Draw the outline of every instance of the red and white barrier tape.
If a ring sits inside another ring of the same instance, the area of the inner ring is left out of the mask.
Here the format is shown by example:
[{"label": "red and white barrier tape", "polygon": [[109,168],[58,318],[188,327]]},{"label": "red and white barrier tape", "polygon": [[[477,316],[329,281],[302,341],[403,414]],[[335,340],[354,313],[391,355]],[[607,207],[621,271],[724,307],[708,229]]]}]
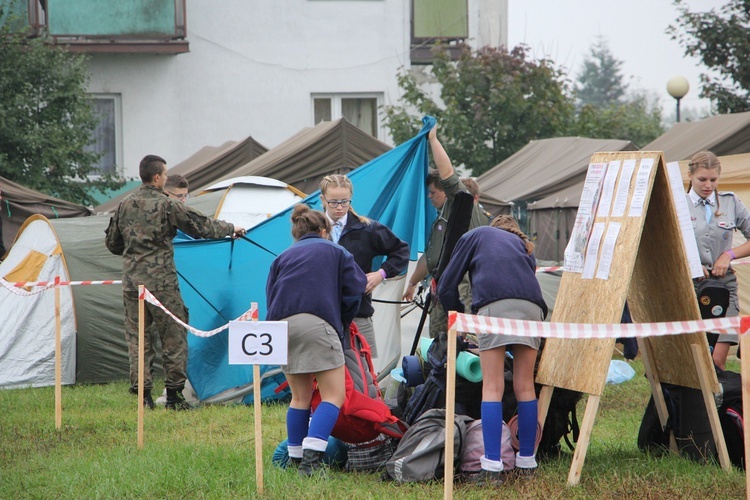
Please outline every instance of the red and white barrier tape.
[{"label": "red and white barrier tape", "polygon": [[[552,273],[558,271],[564,271],[564,266],[551,266],[547,267],[537,267],[536,270],[537,273]],[[736,261],[732,262],[732,266],[735,267],[741,265],[750,265],[750,259],[743,259]]]},{"label": "red and white barrier tape", "polygon": [[[92,280],[78,281],[61,281],[57,283],[54,281],[40,281],[18,282],[9,282],[0,277],[0,285],[16,295],[27,296],[41,293],[48,289],[53,288],[57,285],[60,286],[75,286],[98,285],[115,285],[122,284],[122,280],[102,280],[96,281]],[[33,291],[21,290],[23,288],[36,288]]]},{"label": "red and white barrier tape", "polygon": [[[228,323],[215,329],[208,331],[199,330],[187,324],[177,317],[160,303],[158,299],[150,292],[144,288],[144,292],[139,298],[144,300],[158,307],[162,310],[179,324],[186,328],[190,332],[199,337],[205,338],[210,337],[230,327]],[[237,318],[238,321],[247,320],[251,319],[257,321],[258,317],[258,310],[256,305]]]},{"label": "red and white barrier tape", "polygon": [[455,327],[458,332],[467,333],[501,334],[533,337],[583,339],[602,338],[620,338],[671,335],[698,332],[709,332],[743,334],[750,328],[750,316],[740,316],[701,320],[652,323],[604,324],[558,323],[531,321],[471,315],[451,312],[449,316],[449,327]]}]

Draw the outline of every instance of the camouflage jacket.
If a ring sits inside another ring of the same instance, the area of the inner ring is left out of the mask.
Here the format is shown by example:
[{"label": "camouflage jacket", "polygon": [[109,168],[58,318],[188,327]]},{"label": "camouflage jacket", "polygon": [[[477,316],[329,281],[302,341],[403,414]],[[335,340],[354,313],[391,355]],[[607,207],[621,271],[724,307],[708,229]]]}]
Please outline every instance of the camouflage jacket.
[{"label": "camouflage jacket", "polygon": [[111,253],[123,256],[123,291],[137,291],[140,284],[145,285],[150,291],[161,290],[179,290],[174,258],[173,239],[179,229],[191,236],[198,238],[220,238],[232,234],[234,229],[232,224],[222,221],[212,219],[176,200],[169,198],[162,190],[150,185],[142,185],[136,192],[123,200],[117,208],[106,231],[105,244]]}]

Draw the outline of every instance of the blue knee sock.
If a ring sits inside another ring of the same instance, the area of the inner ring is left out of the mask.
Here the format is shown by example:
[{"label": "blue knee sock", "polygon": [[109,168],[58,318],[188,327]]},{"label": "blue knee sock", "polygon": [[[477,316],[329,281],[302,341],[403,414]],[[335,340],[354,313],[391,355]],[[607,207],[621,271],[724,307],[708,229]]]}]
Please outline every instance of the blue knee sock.
[{"label": "blue knee sock", "polygon": [[501,445],[503,422],[503,417],[502,402],[482,402],[481,407],[482,428],[485,453],[485,457],[490,460],[501,461]]},{"label": "blue knee sock", "polygon": [[307,437],[310,414],[310,409],[297,409],[290,407],[288,408],[286,421],[288,437],[288,446],[301,446],[304,438]]},{"label": "blue knee sock", "polygon": [[324,401],[323,400],[314,412],[310,424],[308,433],[308,437],[320,439],[326,442],[336,422],[340,411],[338,407],[331,403]]},{"label": "blue knee sock", "polygon": [[537,431],[538,413],[538,407],[537,400],[535,399],[530,401],[518,402],[518,424],[519,450],[520,456],[529,457],[534,456],[534,451]]}]

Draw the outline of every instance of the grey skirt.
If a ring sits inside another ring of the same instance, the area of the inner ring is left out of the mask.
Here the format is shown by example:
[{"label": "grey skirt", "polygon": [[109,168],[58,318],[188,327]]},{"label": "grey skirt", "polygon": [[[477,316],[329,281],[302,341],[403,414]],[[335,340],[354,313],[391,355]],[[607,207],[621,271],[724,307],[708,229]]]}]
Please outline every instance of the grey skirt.
[{"label": "grey skirt", "polygon": [[[493,302],[479,309],[477,315],[483,316],[534,321],[544,321],[544,314],[542,308],[530,301],[519,299],[506,299]],[[482,351],[509,345],[524,345],[532,348],[538,350],[541,343],[541,338],[537,337],[517,336],[513,335],[479,334],[478,336],[479,350]]]},{"label": "grey skirt", "polygon": [[336,330],[324,320],[311,314],[298,314],[282,319],[288,322],[288,364],[282,367],[283,373],[292,374],[315,373],[341,367],[344,363],[344,357],[342,345]]}]

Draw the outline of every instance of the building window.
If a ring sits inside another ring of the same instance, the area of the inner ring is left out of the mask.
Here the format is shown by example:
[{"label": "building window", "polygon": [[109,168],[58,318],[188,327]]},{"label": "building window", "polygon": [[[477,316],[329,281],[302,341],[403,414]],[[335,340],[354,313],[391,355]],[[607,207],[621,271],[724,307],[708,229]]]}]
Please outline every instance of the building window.
[{"label": "building window", "polygon": [[313,95],[313,102],[314,124],[326,121],[336,120],[342,117],[362,130],[374,137],[379,138],[378,109],[379,103],[383,98],[378,95],[364,95],[340,94],[338,95]]},{"label": "building window", "polygon": [[459,44],[468,38],[468,0],[412,0],[412,15],[411,64],[432,64],[433,60],[432,47],[439,42],[443,44],[453,60],[457,59],[461,49]]},{"label": "building window", "polygon": [[91,173],[92,176],[111,174],[116,175],[121,172],[120,165],[122,165],[120,131],[121,99],[119,95],[95,94],[90,96],[95,113],[98,119],[98,123],[92,133],[92,143],[86,147],[86,151],[97,152],[100,156]]}]

